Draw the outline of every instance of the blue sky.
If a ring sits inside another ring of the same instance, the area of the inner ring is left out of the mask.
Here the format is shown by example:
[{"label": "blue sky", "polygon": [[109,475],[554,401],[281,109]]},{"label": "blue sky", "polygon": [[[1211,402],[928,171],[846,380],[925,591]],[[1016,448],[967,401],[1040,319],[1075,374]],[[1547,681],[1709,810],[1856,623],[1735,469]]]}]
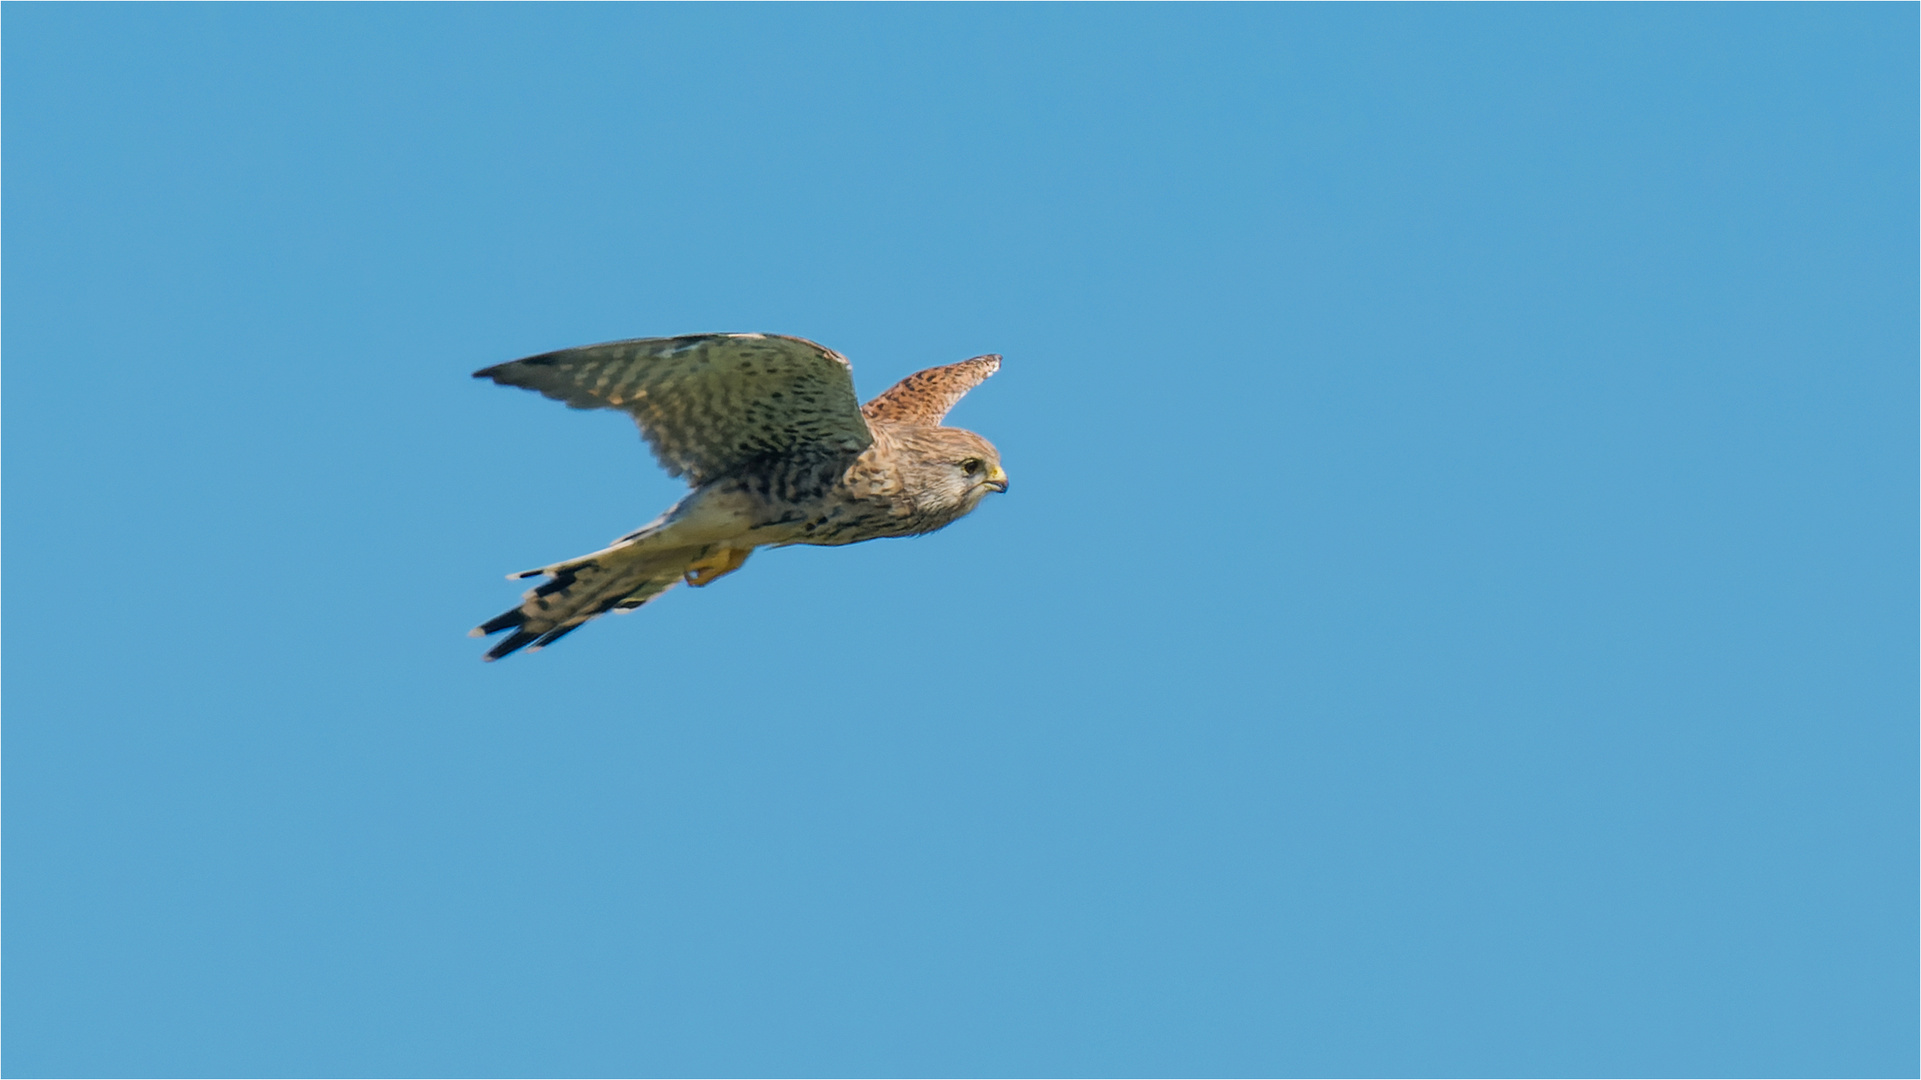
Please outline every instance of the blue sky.
[{"label": "blue sky", "polygon": [[[1521,7],[7,7],[4,14],[5,1070],[12,1075],[1913,1075],[1916,1057],[1916,10],[1913,5]],[[928,539],[764,553],[738,575],[490,667],[464,632],[518,595],[502,574],[592,550],[677,497],[625,422],[468,379],[475,368],[560,346],[712,329],[799,333],[846,353],[866,394],[917,368],[999,351],[1006,366],[951,417],[1000,446],[1014,490]]]}]

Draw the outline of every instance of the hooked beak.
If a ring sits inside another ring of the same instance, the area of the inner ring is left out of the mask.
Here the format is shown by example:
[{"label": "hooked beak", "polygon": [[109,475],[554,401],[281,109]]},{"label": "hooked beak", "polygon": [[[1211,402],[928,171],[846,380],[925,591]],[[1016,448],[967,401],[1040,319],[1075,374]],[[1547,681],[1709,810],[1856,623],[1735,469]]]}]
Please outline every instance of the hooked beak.
[{"label": "hooked beak", "polygon": [[1009,484],[1007,475],[1001,467],[997,465],[993,469],[984,483],[998,492],[1005,493],[1008,489]]}]

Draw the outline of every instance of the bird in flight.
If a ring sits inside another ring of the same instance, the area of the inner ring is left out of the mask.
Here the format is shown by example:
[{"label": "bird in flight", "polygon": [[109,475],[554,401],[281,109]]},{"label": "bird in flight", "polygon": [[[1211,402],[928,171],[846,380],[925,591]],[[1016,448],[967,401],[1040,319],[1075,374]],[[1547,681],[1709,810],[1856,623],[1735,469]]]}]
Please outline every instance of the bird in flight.
[{"label": "bird in flight", "polygon": [[475,638],[511,630],[483,656],[490,662],[526,647],[535,652],[604,613],[637,609],[681,582],[700,588],[740,568],[756,548],[798,544],[841,545],[877,538],[930,533],[971,512],[989,492],[1006,492],[1009,483],[994,445],[973,432],[941,425],[943,417],[967,392],[998,370],[1000,356],[987,355],[915,373],[861,406],[855,394],[849,362],[839,354],[804,339],[768,334],[707,334],[631,340],[562,350],[485,368],[473,377],[533,390],[578,409],[615,408],[629,413],[668,474],[686,477],[693,490],[653,522],[590,554],[513,575],[509,579],[544,577],[515,607],[472,630]]}]

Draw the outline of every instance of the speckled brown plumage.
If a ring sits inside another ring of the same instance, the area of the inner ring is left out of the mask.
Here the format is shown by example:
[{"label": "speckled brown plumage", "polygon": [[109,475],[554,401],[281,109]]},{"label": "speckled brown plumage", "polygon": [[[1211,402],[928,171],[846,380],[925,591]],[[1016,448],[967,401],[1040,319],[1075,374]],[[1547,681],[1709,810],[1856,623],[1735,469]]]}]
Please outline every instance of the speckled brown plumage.
[{"label": "speckled brown plumage", "polygon": [[972,432],[940,425],[945,415],[967,391],[997,371],[1000,357],[989,355],[915,373],[861,407],[846,358],[809,341],[776,335],[711,334],[617,342],[544,354],[481,370],[474,377],[535,390],[575,408],[618,408],[633,416],[664,469],[689,478],[691,492],[654,522],[598,552],[512,576],[545,578],[512,609],[474,629],[475,636],[512,631],[484,655],[492,661],[526,646],[535,651],[607,611],[636,609],[683,580],[700,587],[738,569],[759,546],[834,545],[935,531],[972,511],[989,491],[1006,491],[1007,481],[994,446]]}]

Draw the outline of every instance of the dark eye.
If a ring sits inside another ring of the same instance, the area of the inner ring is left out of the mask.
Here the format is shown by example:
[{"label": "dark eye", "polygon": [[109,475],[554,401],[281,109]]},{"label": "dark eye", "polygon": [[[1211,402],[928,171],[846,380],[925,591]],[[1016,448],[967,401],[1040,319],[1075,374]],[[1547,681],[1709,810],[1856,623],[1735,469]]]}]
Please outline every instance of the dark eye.
[{"label": "dark eye", "polygon": [[968,459],[961,462],[960,465],[966,475],[972,475],[980,471],[983,464],[980,459]]}]

